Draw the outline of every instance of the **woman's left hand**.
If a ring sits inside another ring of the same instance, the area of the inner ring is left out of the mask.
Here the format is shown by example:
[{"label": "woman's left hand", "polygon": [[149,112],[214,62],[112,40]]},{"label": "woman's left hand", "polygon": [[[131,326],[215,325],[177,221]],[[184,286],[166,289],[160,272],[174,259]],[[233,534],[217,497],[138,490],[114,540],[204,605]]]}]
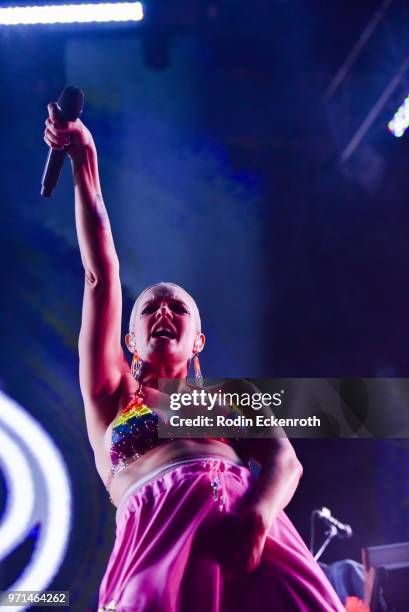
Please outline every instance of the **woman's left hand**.
[{"label": "woman's left hand", "polygon": [[265,511],[259,506],[249,506],[243,510],[239,516],[228,518],[227,523],[222,521],[220,527],[221,544],[223,549],[222,558],[222,569],[226,578],[242,573],[249,573],[255,570],[259,566],[264,548],[270,524]]}]

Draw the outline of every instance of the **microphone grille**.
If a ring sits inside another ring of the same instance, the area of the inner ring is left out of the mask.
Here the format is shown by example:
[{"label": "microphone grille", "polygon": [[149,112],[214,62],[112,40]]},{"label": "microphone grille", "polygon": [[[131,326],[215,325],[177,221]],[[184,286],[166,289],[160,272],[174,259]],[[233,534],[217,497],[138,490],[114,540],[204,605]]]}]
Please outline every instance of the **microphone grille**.
[{"label": "microphone grille", "polygon": [[84,94],[81,89],[74,87],[68,86],[61,92],[57,103],[60,110],[62,120],[67,121],[75,121],[79,117],[82,112],[84,104]]}]

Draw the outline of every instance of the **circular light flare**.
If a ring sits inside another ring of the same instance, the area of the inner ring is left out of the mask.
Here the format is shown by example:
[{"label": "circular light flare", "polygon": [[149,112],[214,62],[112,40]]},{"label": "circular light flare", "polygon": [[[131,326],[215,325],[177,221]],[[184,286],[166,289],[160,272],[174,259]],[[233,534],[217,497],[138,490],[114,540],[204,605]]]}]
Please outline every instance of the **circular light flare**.
[{"label": "circular light flare", "polygon": [[[71,490],[68,474],[62,456],[50,437],[37,421],[12,399],[0,391],[0,424],[4,421],[4,431],[11,430],[16,438],[23,439],[24,443],[34,458],[43,480],[46,492],[45,497],[47,505],[47,521],[42,526],[40,538],[40,545],[36,548],[28,565],[16,581],[10,586],[8,590],[35,590],[42,591],[47,588],[58,571],[64,558],[66,552],[71,523]],[[13,466],[12,471],[8,470],[6,478],[10,483],[11,491],[20,485],[16,482],[20,477]],[[0,451],[3,465],[6,465],[5,454],[5,447],[0,446]],[[26,607],[16,607],[15,610],[24,610]],[[14,540],[14,545],[19,544]]]},{"label": "circular light flare", "polygon": [[[11,493],[7,498],[5,511],[0,524],[0,559],[2,559],[15,547],[16,543],[21,541],[27,535],[27,529],[34,505],[34,494],[32,478],[29,464],[20,447],[5,433],[0,428],[0,460],[3,466],[6,477],[6,482]],[[10,477],[13,473],[18,475],[18,479]]]}]

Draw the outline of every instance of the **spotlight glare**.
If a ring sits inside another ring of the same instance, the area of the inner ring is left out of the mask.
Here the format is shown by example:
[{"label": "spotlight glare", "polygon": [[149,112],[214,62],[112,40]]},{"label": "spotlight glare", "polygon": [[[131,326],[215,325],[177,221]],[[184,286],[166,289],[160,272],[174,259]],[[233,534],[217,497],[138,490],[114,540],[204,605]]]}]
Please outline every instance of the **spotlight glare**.
[{"label": "spotlight glare", "polygon": [[395,137],[401,137],[409,126],[409,94],[396,112],[394,116],[388,124],[388,128]]},{"label": "spotlight glare", "polygon": [[27,458],[21,451],[15,441],[0,429],[1,454],[0,459],[6,474],[6,482],[11,493],[7,498],[7,502],[4,514],[0,521],[0,559],[2,560],[10,553],[17,542],[20,543],[26,535],[26,529],[34,507],[34,495],[33,484]]},{"label": "spotlight glare", "polygon": [[[66,554],[71,527],[72,515],[72,502],[71,489],[68,471],[60,452],[49,435],[37,421],[20,406],[0,390],[0,464],[4,473],[8,493],[5,510],[0,518],[0,566],[5,561],[5,556],[12,553],[28,535],[31,528],[38,523],[40,527],[38,539],[30,559],[12,584],[8,584],[9,590],[30,590],[43,591],[48,587],[60,568]],[[27,610],[27,606],[16,606],[15,612]],[[0,607],[2,611],[5,607],[1,598]]]},{"label": "spotlight glare", "polygon": [[105,3],[77,4],[38,6],[12,7],[0,8],[0,25],[18,25],[55,24],[103,22],[114,22],[139,21],[143,19],[143,10],[141,2],[121,2],[119,3]]}]

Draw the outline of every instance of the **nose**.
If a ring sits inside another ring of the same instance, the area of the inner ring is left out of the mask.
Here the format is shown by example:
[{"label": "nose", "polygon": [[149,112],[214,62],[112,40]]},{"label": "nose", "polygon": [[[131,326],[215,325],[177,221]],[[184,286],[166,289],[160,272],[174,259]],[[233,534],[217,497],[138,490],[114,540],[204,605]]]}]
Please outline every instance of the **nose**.
[{"label": "nose", "polygon": [[156,319],[160,318],[165,316],[169,318],[173,318],[172,312],[169,306],[166,302],[162,302],[158,309],[157,310],[156,315]]}]

